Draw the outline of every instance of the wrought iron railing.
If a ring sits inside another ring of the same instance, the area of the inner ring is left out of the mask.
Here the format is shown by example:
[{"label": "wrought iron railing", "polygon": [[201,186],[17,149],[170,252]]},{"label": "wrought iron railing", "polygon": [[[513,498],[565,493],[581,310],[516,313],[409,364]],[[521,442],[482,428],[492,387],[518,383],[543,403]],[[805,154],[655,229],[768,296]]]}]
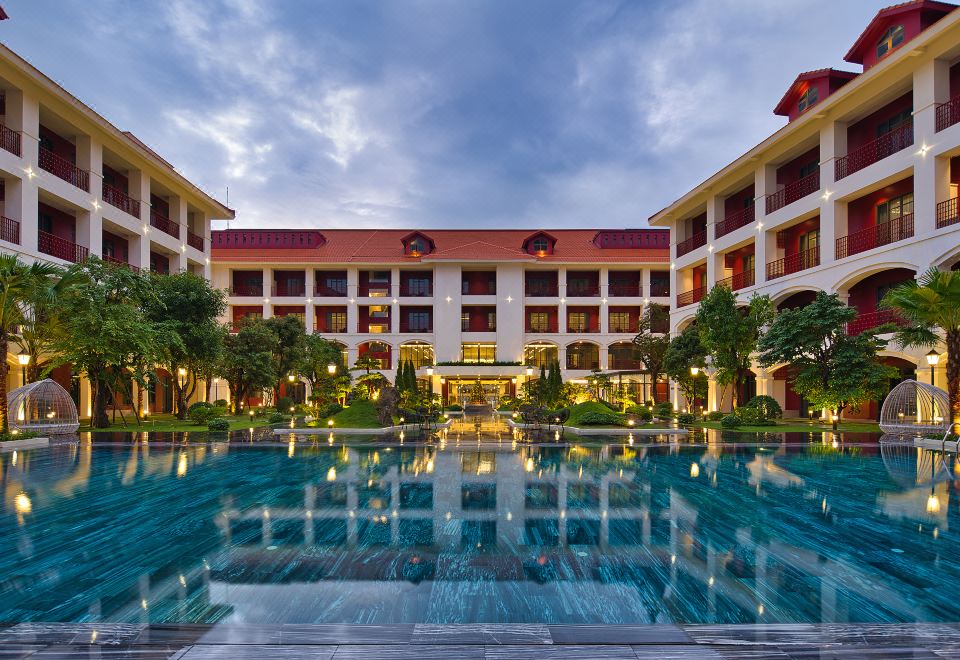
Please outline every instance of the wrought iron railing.
[{"label": "wrought iron railing", "polygon": [[780,259],[766,264],[766,279],[770,280],[805,270],[820,265],[820,259],[819,246],[790,255]]},{"label": "wrought iron railing", "polygon": [[702,286],[694,289],[677,294],[677,306],[680,307],[696,303],[702,299],[706,293],[706,287]]},{"label": "wrought iron railing", "polygon": [[80,263],[86,260],[89,254],[88,248],[50,233],[43,231],[39,231],[38,236],[38,248],[40,252],[67,261],[75,263]]},{"label": "wrought iron railing", "polygon": [[836,238],[836,258],[840,259],[914,236],[914,217],[912,213],[867,228],[849,235]]},{"label": "wrought iron railing", "polygon": [[908,121],[897,128],[866,143],[845,155],[836,159],[835,164],[835,180],[841,179],[912,145],[914,141],[913,126],[912,121]]},{"label": "wrought iron railing", "polygon": [[103,182],[102,184],[102,197],[103,201],[135,217],[140,218],[140,202],[121,190]]},{"label": "wrought iron railing", "polygon": [[937,106],[935,112],[935,130],[938,132],[960,122],[960,94],[946,102]]},{"label": "wrought iron railing", "polygon": [[820,172],[817,170],[812,173],[802,178],[787,184],[781,189],[767,196],[765,202],[766,213],[769,214],[820,190]]},{"label": "wrought iron railing", "polygon": [[150,217],[150,225],[169,235],[179,239],[180,237],[180,226],[162,214],[155,210],[151,210]]},{"label": "wrought iron railing", "polygon": [[735,291],[754,285],[755,281],[755,273],[753,269],[740,272],[716,282],[717,286],[723,286]]},{"label": "wrought iron railing", "polygon": [[936,227],[937,229],[956,224],[960,221],[960,215],[958,215],[958,198],[954,197],[945,201],[938,203],[936,209]]},{"label": "wrought iron railing", "polygon": [[21,133],[0,124],[0,146],[5,150],[18,156],[22,156],[21,147]]},{"label": "wrought iron railing", "polygon": [[6,217],[0,216],[0,239],[12,243],[20,244],[20,223],[17,221]]},{"label": "wrought iron railing", "polygon": [[69,183],[85,191],[89,192],[89,172],[78,167],[68,160],[43,147],[39,147],[38,164],[40,168]]},{"label": "wrought iron railing", "polygon": [[755,218],[755,207],[751,205],[724,217],[724,219],[716,223],[715,228],[715,237],[718,238],[730,233],[753,222]]},{"label": "wrought iron railing", "polygon": [[707,234],[706,230],[698,232],[681,242],[677,243],[676,250],[676,254],[678,257],[686,254],[696,249],[705,245],[707,241]]}]

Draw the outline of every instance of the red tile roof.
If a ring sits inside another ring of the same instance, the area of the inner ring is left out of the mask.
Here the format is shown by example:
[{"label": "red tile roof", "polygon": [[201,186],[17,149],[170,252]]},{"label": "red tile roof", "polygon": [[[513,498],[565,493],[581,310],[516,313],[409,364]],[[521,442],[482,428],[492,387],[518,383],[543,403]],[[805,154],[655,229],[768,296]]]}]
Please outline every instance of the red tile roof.
[{"label": "red tile roof", "polygon": [[800,73],[787,90],[777,105],[774,110],[774,114],[781,115],[785,115],[789,114],[789,108],[794,102],[793,98],[797,96],[803,91],[797,88],[801,83],[825,77],[831,77],[849,81],[856,77],[859,73],[827,68],[819,69]]},{"label": "red tile roof", "polygon": [[[554,254],[539,257],[523,251],[523,241],[537,232],[528,230],[419,230],[434,242],[435,248],[431,253],[417,257],[404,254],[401,239],[410,235],[410,229],[384,230],[321,229],[325,242],[317,248],[287,247],[269,247],[253,244],[246,247],[217,246],[217,234],[226,232],[214,230],[211,253],[213,262],[316,263],[414,263],[440,261],[503,261],[601,263],[669,263],[669,248],[601,248],[594,241],[599,229],[550,230],[550,235],[556,238]],[[262,230],[266,234],[275,234],[285,230]],[[664,230],[649,229],[653,233],[661,234]],[[256,233],[260,230],[232,230]]]},{"label": "red tile roof", "polygon": [[878,33],[884,19],[903,13],[918,10],[939,12],[943,14],[947,14],[955,9],[958,5],[932,0],[912,0],[880,9],[857,39],[843,59],[848,62],[859,64],[863,64],[863,50],[880,36]]}]

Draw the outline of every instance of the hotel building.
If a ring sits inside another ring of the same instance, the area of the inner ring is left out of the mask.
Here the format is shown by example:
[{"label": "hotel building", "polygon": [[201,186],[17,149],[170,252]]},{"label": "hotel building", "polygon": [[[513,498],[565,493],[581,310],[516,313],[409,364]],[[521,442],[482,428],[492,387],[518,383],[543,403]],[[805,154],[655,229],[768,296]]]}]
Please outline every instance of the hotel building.
[{"label": "hotel building", "polygon": [[[671,231],[671,332],[676,334],[693,322],[699,300],[716,284],[732,288],[743,302],[756,293],[770,295],[779,309],[806,305],[818,291],[836,293],[859,312],[847,331],[855,334],[897,318],[877,307],[888,289],[918,276],[929,268],[956,269],[960,266],[960,219],[956,203],[960,171],[960,14],[952,4],[920,0],[881,9],[851,47],[844,60],[862,67],[862,72],[825,69],[800,73],[773,110],[788,119],[787,125],[650,218],[651,224]],[[788,415],[806,415],[808,406],[789,386],[786,366],[765,370],[755,364],[746,396],[756,393],[776,396]],[[931,372],[923,350],[900,350],[891,342],[881,355],[904,376],[930,382]],[[716,410],[721,398],[711,377],[707,406]],[[942,359],[934,379],[939,386],[946,385]],[[876,404],[860,411],[860,417],[876,417]],[[672,395],[679,409],[688,405],[676,389]]]}]

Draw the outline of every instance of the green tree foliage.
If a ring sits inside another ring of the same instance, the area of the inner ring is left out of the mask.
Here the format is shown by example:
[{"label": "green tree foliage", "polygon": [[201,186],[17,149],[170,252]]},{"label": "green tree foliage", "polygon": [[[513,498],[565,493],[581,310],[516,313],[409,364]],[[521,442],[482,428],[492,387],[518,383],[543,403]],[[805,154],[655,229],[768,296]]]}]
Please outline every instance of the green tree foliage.
[{"label": "green tree foliage", "polygon": [[360,389],[365,391],[367,398],[373,398],[374,393],[378,391],[390,382],[378,371],[381,367],[380,360],[367,353],[358,357],[354,365],[353,370],[365,372],[358,377],[354,392]]},{"label": "green tree foliage", "polygon": [[223,354],[217,369],[218,374],[228,382],[232,409],[235,414],[239,412],[244,401],[276,383],[276,364],[273,349],[277,342],[277,337],[270,324],[263,320],[258,319],[243,324],[237,333],[229,335],[226,339]]},{"label": "green tree foliage", "polygon": [[290,315],[281,317],[272,317],[264,321],[277,339],[271,347],[274,364],[275,381],[273,388],[275,401],[279,396],[280,385],[287,375],[297,373],[298,368],[306,349],[306,334],[303,322],[295,316]]},{"label": "green tree foliage", "polygon": [[960,271],[945,272],[932,269],[922,275],[918,281],[911,280],[891,290],[882,301],[882,307],[895,310],[906,322],[906,326],[898,329],[895,341],[902,347],[931,347],[939,344],[940,338],[938,331],[943,334],[947,355],[946,365],[947,389],[954,435],[960,435]]},{"label": "green tree foliage", "polygon": [[773,321],[775,310],[769,296],[753,295],[745,307],[738,307],[736,294],[725,286],[715,286],[701,301],[697,310],[696,323],[702,345],[712,360],[712,365],[716,370],[716,381],[721,386],[733,385],[732,400],[734,407],[738,404],[737,398],[751,365],[751,357],[755,352],[764,328]]},{"label": "green tree foliage", "polygon": [[705,394],[708,388],[706,375],[701,371],[695,379],[691,372],[691,367],[703,368],[706,363],[707,353],[700,340],[700,334],[695,324],[688,327],[678,335],[671,340],[664,358],[664,369],[666,374],[677,383],[688,402],[694,400],[694,389],[696,385],[696,392]]},{"label": "green tree foliage", "polygon": [[790,365],[794,390],[816,407],[830,409],[838,420],[845,409],[857,409],[862,404],[883,396],[897,371],[884,365],[877,359],[877,352],[887,344],[876,336],[892,329],[888,326],[881,326],[854,336],[847,335],[846,325],[856,317],[857,311],[841,302],[836,294],[828,295],[820,291],[812,303],[804,307],[781,311],[758,345],[760,364],[765,367],[786,363]]},{"label": "green tree foliage", "polygon": [[590,374],[586,379],[591,390],[594,400],[600,401],[604,392],[609,390],[613,384],[610,375],[604,373],[599,369],[593,369]]},{"label": "green tree foliage", "polygon": [[657,391],[656,384],[660,376],[664,371],[664,361],[670,345],[670,338],[668,334],[655,332],[653,328],[659,328],[663,326],[664,317],[668,316],[668,310],[664,305],[651,304],[646,309],[640,320],[639,332],[633,339],[635,356],[642,362],[650,376],[652,387],[652,396],[655,403],[657,402]]},{"label": "green tree foliage", "polygon": [[[298,374],[311,384],[312,398],[318,406],[326,405],[341,399],[350,388],[351,376],[343,363],[341,347],[317,334],[312,334],[305,337],[305,351],[302,360],[298,366]],[[332,364],[335,368],[335,372],[331,374],[328,367]]]}]

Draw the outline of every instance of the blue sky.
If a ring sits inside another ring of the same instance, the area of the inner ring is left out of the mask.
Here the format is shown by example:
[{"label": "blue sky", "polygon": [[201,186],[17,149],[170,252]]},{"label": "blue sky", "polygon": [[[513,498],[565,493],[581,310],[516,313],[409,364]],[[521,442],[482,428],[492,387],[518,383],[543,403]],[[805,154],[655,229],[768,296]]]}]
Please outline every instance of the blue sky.
[{"label": "blue sky", "polygon": [[260,0],[83,0],[3,0],[12,20],[0,24],[0,39],[120,127],[134,132],[205,190],[238,209],[233,226],[260,227],[546,227],[645,227],[646,218],[785,123],[771,111],[790,82],[802,70],[846,65],[841,58],[883,2],[860,0],[676,0],[623,2],[551,0],[338,1]]}]

